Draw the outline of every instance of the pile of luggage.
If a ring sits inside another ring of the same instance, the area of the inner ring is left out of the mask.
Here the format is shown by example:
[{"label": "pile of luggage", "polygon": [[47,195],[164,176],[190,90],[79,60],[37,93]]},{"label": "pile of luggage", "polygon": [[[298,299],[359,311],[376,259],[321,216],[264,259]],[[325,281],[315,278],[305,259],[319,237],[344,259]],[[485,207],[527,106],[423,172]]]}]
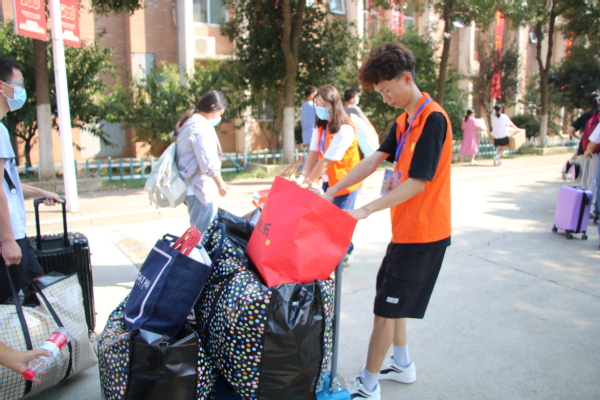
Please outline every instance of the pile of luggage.
[{"label": "pile of luggage", "polygon": [[[211,258],[210,265],[178,253],[172,246],[174,238],[166,237],[158,241],[141,269],[131,293],[111,315],[99,341],[99,369],[104,399],[171,399],[175,400],[200,399],[315,399],[318,388],[327,377],[332,351],[334,309],[334,281],[328,278],[337,263],[331,266],[325,279],[271,284],[255,266],[248,254],[248,247],[252,233],[264,227],[266,215],[258,216],[259,210],[241,218],[220,209],[198,247],[204,249]],[[340,254],[335,256],[341,259],[348,243],[340,243]]]}]

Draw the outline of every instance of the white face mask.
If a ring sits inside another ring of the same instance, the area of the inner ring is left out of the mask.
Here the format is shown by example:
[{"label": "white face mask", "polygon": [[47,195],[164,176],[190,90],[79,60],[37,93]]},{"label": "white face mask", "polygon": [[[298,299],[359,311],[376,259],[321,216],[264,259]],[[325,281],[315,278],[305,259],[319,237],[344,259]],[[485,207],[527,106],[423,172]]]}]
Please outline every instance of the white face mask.
[{"label": "white face mask", "polygon": [[26,90],[22,87],[9,85],[14,88],[14,94],[12,99],[8,98],[5,94],[3,94],[7,99],[7,103],[10,111],[15,111],[23,107],[27,99],[27,95]]},{"label": "white face mask", "polygon": [[359,98],[356,98],[356,100],[354,104],[355,105],[357,106],[359,103]]}]

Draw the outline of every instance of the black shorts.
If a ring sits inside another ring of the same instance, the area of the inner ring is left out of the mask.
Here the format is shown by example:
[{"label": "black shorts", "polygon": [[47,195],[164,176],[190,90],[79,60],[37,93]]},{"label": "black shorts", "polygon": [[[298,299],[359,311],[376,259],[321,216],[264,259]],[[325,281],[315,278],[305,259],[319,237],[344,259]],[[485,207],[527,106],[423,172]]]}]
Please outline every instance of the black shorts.
[{"label": "black shorts", "polygon": [[28,282],[39,276],[44,274],[43,270],[40,265],[31,246],[28,238],[16,240],[21,250],[22,257],[20,264],[6,267],[4,259],[0,254],[0,304],[5,303],[8,299],[12,299],[12,292],[9,285],[7,274],[7,268],[10,273],[10,276],[18,291],[26,286]]},{"label": "black shorts", "polygon": [[445,253],[446,247],[430,251],[420,252],[412,252],[400,251],[395,243],[390,243],[388,247],[377,276],[377,282],[374,309],[374,314],[381,317],[393,319],[402,318],[423,318],[440,270]]},{"label": "black shorts", "polygon": [[504,146],[508,146],[509,144],[509,139],[508,137],[504,137],[499,139],[494,138],[494,145],[495,147]]}]

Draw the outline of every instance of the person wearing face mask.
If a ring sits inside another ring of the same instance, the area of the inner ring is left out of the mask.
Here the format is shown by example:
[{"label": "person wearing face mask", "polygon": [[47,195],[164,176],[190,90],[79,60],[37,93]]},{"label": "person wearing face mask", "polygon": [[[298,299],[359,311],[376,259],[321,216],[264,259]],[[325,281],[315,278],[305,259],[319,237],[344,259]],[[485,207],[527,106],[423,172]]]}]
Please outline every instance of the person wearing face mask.
[{"label": "person wearing face mask", "polygon": [[[310,147],[306,163],[304,177],[304,185],[312,185],[319,177],[323,177],[323,190],[327,191],[328,187],[337,183],[355,166],[360,162],[357,135],[348,115],[344,111],[339,93],[333,85],[326,85],[319,88],[314,100],[315,104],[315,111],[317,119],[315,132],[312,136]],[[343,190],[339,191],[332,202],[342,209],[353,209],[361,182],[359,182]],[[346,264],[350,262],[353,245],[351,244],[344,261]]]},{"label": "person wearing face mask", "polygon": [[[24,196],[44,198],[44,204],[51,205],[63,201],[54,193],[21,183],[18,173],[14,152],[10,142],[9,133],[6,127],[0,121],[0,168],[2,172],[0,179],[0,303],[7,301],[12,295],[6,274],[10,274],[12,280],[18,290],[26,286],[27,282],[44,273],[25,234],[26,218]],[[8,113],[22,108],[27,98],[21,65],[13,60],[0,57],[0,120]]]},{"label": "person wearing face mask", "polygon": [[218,211],[214,200],[218,192],[219,196],[226,196],[229,190],[221,175],[221,157],[223,153],[215,128],[220,122],[227,105],[227,100],[221,91],[212,90],[204,95],[198,102],[195,107],[189,110],[180,118],[175,127],[175,136],[191,131],[192,133],[179,142],[176,149],[177,164],[181,176],[189,183],[185,200],[190,218],[190,224],[196,226],[201,232],[205,232]]},{"label": "person wearing face mask", "polygon": [[344,110],[348,115],[355,114],[357,115],[370,125],[370,122],[362,110],[358,106],[360,98],[360,94],[358,90],[354,89],[355,88],[347,87],[344,93],[344,99],[345,101]]},{"label": "person wearing face mask", "polygon": [[[373,174],[385,159],[394,164],[385,171],[380,197],[354,210],[346,210],[354,219],[363,219],[378,211],[390,209],[392,236],[375,281],[374,318],[365,367],[360,375],[347,383],[352,398],[378,400],[382,398],[379,380],[391,380],[408,385],[416,381],[416,368],[408,353],[407,318],[423,319],[444,258],[447,246],[451,244],[451,208],[450,181],[452,150],[452,129],[448,115],[442,107],[416,85],[415,74],[416,59],[406,45],[398,42],[388,42],[376,48],[363,60],[358,79],[365,90],[375,89],[388,105],[403,110],[377,151],[365,158],[342,179],[326,192],[324,198],[332,201],[336,194]],[[391,346],[392,354],[387,356]]]}]

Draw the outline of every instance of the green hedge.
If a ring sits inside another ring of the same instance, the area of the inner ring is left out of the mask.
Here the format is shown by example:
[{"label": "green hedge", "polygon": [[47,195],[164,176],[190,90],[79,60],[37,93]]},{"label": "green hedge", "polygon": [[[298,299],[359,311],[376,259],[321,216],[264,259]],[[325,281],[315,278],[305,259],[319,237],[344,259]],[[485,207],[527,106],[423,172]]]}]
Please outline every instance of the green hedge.
[{"label": "green hedge", "polygon": [[539,135],[540,128],[540,124],[533,116],[529,115],[515,115],[511,119],[515,125],[522,129],[526,129],[526,135],[528,138],[535,137]]}]

